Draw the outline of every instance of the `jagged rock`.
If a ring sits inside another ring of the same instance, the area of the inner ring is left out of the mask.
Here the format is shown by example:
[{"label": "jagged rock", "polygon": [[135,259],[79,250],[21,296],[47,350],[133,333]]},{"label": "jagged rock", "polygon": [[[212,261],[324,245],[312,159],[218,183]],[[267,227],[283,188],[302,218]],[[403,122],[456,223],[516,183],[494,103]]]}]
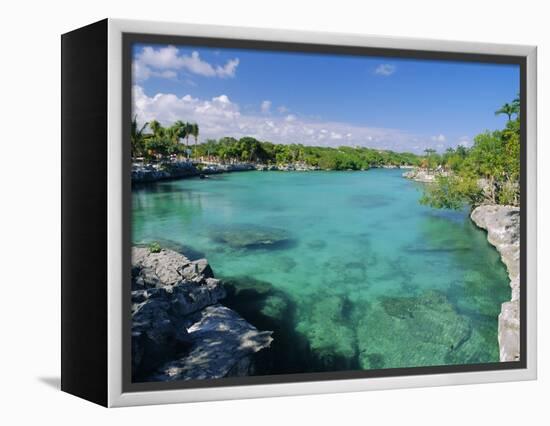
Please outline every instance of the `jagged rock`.
[{"label": "jagged rock", "polygon": [[166,161],[158,163],[132,163],[131,177],[132,183],[145,183],[176,178],[195,176],[199,175],[199,171],[193,163],[188,161]]},{"label": "jagged rock", "polygon": [[502,304],[499,320],[499,336],[500,361],[512,361],[519,360],[520,354],[519,350],[520,346],[519,325],[520,269],[519,263],[520,255],[520,211],[519,207],[496,205],[483,205],[474,209],[471,214],[471,218],[478,227],[487,230],[487,239],[500,253],[502,261],[506,265],[510,281],[511,293],[511,300]]},{"label": "jagged rock", "polygon": [[138,291],[132,298],[134,303],[132,309],[132,360],[135,373],[151,371],[153,365],[163,361],[170,356],[174,356],[186,347],[190,342],[187,336],[187,332],[182,318],[176,318],[171,310],[170,302],[168,298],[150,296],[147,291]]},{"label": "jagged rock", "polygon": [[219,280],[215,279],[206,259],[202,259],[192,262],[181,254],[165,249],[153,254],[148,248],[133,247],[132,252],[132,346],[134,370],[144,373],[160,362],[174,356],[190,344],[185,325],[185,316],[216,303],[225,296],[225,291]]},{"label": "jagged rock", "polygon": [[442,170],[438,170],[434,171],[418,168],[416,168],[402,174],[403,177],[419,182],[424,183],[430,183],[435,182],[436,176],[448,176],[448,173]]},{"label": "jagged rock", "polygon": [[189,279],[193,279],[199,276],[210,278],[214,278],[214,274],[211,268],[206,259],[201,259],[188,263],[190,264],[182,269],[181,274]]},{"label": "jagged rock", "polygon": [[207,278],[213,278],[214,274],[206,259],[200,259],[195,261],[191,261],[183,255],[171,250],[163,249],[157,253],[152,253],[148,248],[140,247],[134,247],[132,250],[132,263],[133,289],[173,286],[184,279],[196,281],[201,281]]},{"label": "jagged rock", "polygon": [[520,342],[519,335],[520,331],[519,308],[519,300],[513,300],[515,301],[506,302],[502,304],[501,312],[499,316],[499,337],[500,357],[501,361],[515,361],[519,360],[520,348]]},{"label": "jagged rock", "polygon": [[253,374],[253,368],[252,355],[259,351],[270,346],[272,340],[270,331],[259,331],[232,310],[219,304],[208,307],[198,313],[195,318],[195,322],[188,328],[188,336],[191,342],[191,346],[188,353],[180,359],[166,363],[153,379],[160,381],[221,378],[230,375],[239,376]]},{"label": "jagged rock", "polygon": [[[151,380],[151,375],[156,373],[160,365],[173,363],[185,365],[186,376],[209,378],[222,377],[218,374],[243,374],[254,367],[251,354],[269,346],[271,332],[260,332],[233,311],[217,303],[227,295],[221,283],[214,275],[206,259],[193,261],[174,251],[163,249],[156,254],[147,248],[133,247],[132,253],[132,355],[134,380]],[[211,365],[205,370],[205,360],[199,357],[197,353],[212,354]],[[209,343],[215,342],[216,348],[208,347]],[[168,378],[156,378],[163,381]]]}]

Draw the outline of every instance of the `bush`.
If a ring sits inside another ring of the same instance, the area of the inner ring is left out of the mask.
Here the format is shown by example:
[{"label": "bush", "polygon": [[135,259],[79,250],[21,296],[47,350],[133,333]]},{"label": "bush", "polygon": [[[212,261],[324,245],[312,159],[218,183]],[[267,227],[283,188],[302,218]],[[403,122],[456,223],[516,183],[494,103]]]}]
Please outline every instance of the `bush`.
[{"label": "bush", "polygon": [[461,208],[468,204],[475,206],[481,203],[483,199],[483,193],[478,184],[477,179],[470,177],[446,176],[438,176],[433,184],[428,184],[425,188],[424,193],[420,200],[421,204],[436,208],[452,209],[456,210]]},{"label": "bush", "polygon": [[150,253],[159,253],[162,249],[159,243],[157,242],[153,242],[149,244],[149,249]]}]

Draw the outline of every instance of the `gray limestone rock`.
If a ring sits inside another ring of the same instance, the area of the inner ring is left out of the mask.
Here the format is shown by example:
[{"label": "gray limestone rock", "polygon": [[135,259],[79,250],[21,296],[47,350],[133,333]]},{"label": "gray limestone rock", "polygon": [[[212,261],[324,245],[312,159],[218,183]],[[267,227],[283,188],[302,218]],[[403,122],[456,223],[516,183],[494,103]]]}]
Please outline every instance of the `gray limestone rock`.
[{"label": "gray limestone rock", "polygon": [[483,205],[474,209],[471,214],[471,218],[478,227],[487,230],[488,241],[495,247],[500,254],[503,262],[506,266],[510,280],[511,294],[511,301],[503,303],[499,317],[499,335],[500,361],[512,361],[519,360],[520,353],[519,316],[520,280],[520,211],[518,207],[497,205]]}]

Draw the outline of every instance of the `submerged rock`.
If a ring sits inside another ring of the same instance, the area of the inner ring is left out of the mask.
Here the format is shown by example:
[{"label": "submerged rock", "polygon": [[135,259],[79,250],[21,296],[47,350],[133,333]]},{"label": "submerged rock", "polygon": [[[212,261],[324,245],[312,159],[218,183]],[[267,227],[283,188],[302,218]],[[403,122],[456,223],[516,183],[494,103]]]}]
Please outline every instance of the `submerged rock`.
[{"label": "submerged rock", "polygon": [[288,304],[287,300],[280,295],[274,294],[266,297],[264,305],[261,309],[261,313],[266,316],[272,318],[277,319],[281,319],[288,310]]},{"label": "submerged rock", "polygon": [[313,362],[320,371],[330,371],[356,368],[357,348],[355,331],[349,318],[352,314],[349,301],[344,297],[333,295],[316,294],[316,303],[312,304],[309,312],[300,312],[300,317],[306,319],[298,323],[296,330],[306,337],[309,343]]},{"label": "submerged rock", "polygon": [[[191,261],[183,255],[170,250],[163,249],[156,253],[152,252],[148,248],[134,247],[132,251],[132,355],[133,375],[135,380],[150,380],[152,375],[164,362],[181,362],[185,359],[186,370],[200,369],[204,366],[189,354],[197,348],[198,329],[204,331],[212,327],[217,330],[218,341],[215,355],[219,358],[218,371],[224,362],[228,371],[243,357],[235,351],[232,342],[238,337],[247,341],[252,338],[249,330],[256,329],[233,311],[217,303],[227,295],[220,281],[216,279],[206,259]],[[214,318],[220,319],[219,325],[214,326]],[[217,306],[215,311],[206,310],[213,305]],[[229,326],[237,328],[225,329],[223,324]],[[258,340],[257,350],[268,346],[259,347]],[[198,321],[197,316],[204,319]]]},{"label": "submerged rock", "polygon": [[254,374],[254,364],[251,356],[257,352],[270,346],[272,340],[270,331],[259,331],[232,310],[219,304],[208,307],[199,312],[193,320],[195,321],[188,329],[188,336],[191,346],[188,353],[180,359],[168,362],[160,368],[160,373],[154,376],[153,380],[159,381],[219,378],[229,376],[240,376]]},{"label": "submerged rock", "polygon": [[357,325],[357,338],[359,350],[359,363],[362,369],[393,368],[448,364],[451,360],[453,352],[459,350],[462,344],[470,337],[471,327],[467,318],[459,315],[443,294],[435,291],[428,291],[419,296],[407,297],[383,297],[379,304],[373,304]]},{"label": "submerged rock", "polygon": [[313,250],[319,250],[324,249],[327,245],[326,241],[319,239],[315,239],[317,240],[313,240],[306,243],[307,247]]},{"label": "submerged rock", "polygon": [[221,243],[226,244],[235,249],[274,248],[290,241],[290,234],[286,231],[282,229],[271,227],[255,225],[231,225],[214,229],[209,236],[215,241]]},{"label": "submerged rock", "polygon": [[471,218],[478,227],[487,230],[488,241],[497,249],[501,256],[502,261],[506,265],[510,281],[511,293],[511,300],[502,304],[499,320],[499,333],[500,361],[518,361],[520,356],[520,326],[519,309],[520,287],[520,208],[511,206],[491,205],[484,205],[474,209],[471,214]]}]

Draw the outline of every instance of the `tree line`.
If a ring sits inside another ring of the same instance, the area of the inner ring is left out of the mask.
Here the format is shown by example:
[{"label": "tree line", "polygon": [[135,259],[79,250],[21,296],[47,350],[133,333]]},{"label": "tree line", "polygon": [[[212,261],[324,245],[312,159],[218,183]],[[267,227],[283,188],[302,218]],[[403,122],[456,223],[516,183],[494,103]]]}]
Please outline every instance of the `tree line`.
[{"label": "tree line", "polygon": [[209,140],[205,143],[194,147],[193,156],[201,158],[216,158],[222,161],[228,161],[232,160],[265,164],[280,164],[303,163],[307,165],[327,170],[365,170],[371,167],[387,165],[397,166],[406,165],[419,165],[420,157],[411,153],[399,153],[387,150],[379,150],[368,148],[343,146],[335,148],[331,147],[308,146],[300,144],[276,144],[269,142],[262,142],[252,137],[245,137],[238,139],[226,137],[218,140]]},{"label": "tree line", "polygon": [[[137,117],[133,117],[131,124],[131,146],[133,158],[142,157],[147,159],[158,158],[173,155],[186,155],[189,151],[189,137],[193,136],[195,145],[198,143],[199,131],[199,127],[197,123],[184,122],[180,120],[176,121],[170,127],[164,127],[156,120],[144,123],[140,128],[137,122]],[[151,131],[148,133],[144,133],[148,126]],[[185,144],[181,144],[181,140],[185,140]]]},{"label": "tree line", "polygon": [[520,199],[519,189],[520,166],[520,102],[519,96],[510,103],[506,103],[494,113],[498,115],[503,114],[509,118],[503,130],[487,131],[476,136],[473,145],[469,148],[461,147],[448,149],[444,154],[438,156],[431,164],[438,163],[450,173],[437,176],[434,183],[426,186],[421,200],[423,204],[438,208],[458,209],[467,204],[473,207],[485,203],[511,205],[518,206]]},{"label": "tree line", "polygon": [[[199,126],[195,123],[177,121],[170,126],[164,127],[156,120],[144,124],[140,127],[135,116],[131,124],[131,142],[133,158],[160,159],[174,155],[188,157],[196,159],[207,159],[223,162],[251,162],[269,165],[297,163],[303,163],[313,167],[329,170],[365,170],[369,168],[386,165],[397,166],[406,165],[417,166],[421,164],[422,157],[411,153],[399,153],[388,150],[381,150],[359,147],[350,147],[344,146],[336,148],[328,147],[307,146],[300,144],[276,144],[269,142],[259,141],[252,137],[245,137],[238,139],[230,137],[223,137],[218,140],[210,139],[203,143],[198,144]],[[190,150],[189,142],[190,135],[194,140],[194,144]]]}]

